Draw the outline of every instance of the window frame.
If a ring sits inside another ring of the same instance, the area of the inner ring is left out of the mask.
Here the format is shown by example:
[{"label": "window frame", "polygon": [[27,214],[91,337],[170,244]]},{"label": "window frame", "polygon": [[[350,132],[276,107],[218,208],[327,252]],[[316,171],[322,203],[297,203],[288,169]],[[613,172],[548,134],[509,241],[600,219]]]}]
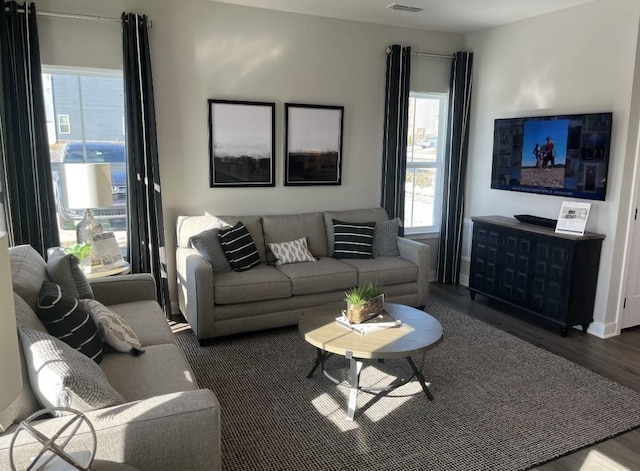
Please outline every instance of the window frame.
[{"label": "window frame", "polygon": [[[438,130],[436,158],[435,162],[416,162],[412,159],[415,143],[413,142],[407,146],[407,150],[405,180],[406,185],[406,174],[411,170],[432,169],[436,169],[436,175],[434,201],[433,205],[434,211],[433,218],[434,224],[429,226],[408,226],[406,220],[404,231],[406,235],[415,235],[424,234],[439,235],[442,217],[444,172],[446,127],[447,123],[448,109],[448,93],[436,92],[419,92],[411,91],[409,95],[411,99],[425,99],[438,100],[439,104]],[[408,205],[414,206],[414,195],[410,200],[405,192],[405,213]],[[413,127],[410,131],[415,137],[415,120],[408,119],[408,122],[413,122]]]},{"label": "window frame", "polygon": [[[63,135],[70,135],[71,133],[70,115],[66,114],[58,114],[57,116],[58,134]],[[66,126],[68,130],[67,131],[63,131],[61,127]],[[66,118],[66,123],[62,123],[62,118]]]}]

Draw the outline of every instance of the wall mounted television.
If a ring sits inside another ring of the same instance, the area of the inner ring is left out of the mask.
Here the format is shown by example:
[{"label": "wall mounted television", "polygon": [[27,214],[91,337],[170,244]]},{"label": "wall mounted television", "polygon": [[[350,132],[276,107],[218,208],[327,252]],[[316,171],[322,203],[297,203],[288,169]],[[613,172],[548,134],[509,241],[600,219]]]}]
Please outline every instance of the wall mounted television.
[{"label": "wall mounted television", "polygon": [[611,136],[612,112],[600,113],[578,114],[502,119],[496,119],[494,125],[494,140],[491,188],[498,189],[597,200],[605,200],[609,156]]}]

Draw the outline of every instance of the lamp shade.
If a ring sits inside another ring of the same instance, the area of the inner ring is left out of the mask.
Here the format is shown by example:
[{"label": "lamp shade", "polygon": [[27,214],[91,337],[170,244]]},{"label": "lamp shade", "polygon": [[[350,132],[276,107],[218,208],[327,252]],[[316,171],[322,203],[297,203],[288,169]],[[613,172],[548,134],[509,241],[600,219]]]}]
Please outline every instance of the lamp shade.
[{"label": "lamp shade", "polygon": [[[22,381],[14,302],[13,297],[13,290],[8,249],[7,235],[0,231],[0,320],[1,324],[0,335],[0,420],[4,416],[1,412],[9,406],[18,396],[22,388]],[[0,431],[5,430],[9,423],[0,423]]]},{"label": "lamp shade", "polygon": [[76,163],[72,164],[66,164],[64,167],[68,208],[81,209],[107,207],[112,205],[112,190],[111,181],[110,164],[106,163]]}]

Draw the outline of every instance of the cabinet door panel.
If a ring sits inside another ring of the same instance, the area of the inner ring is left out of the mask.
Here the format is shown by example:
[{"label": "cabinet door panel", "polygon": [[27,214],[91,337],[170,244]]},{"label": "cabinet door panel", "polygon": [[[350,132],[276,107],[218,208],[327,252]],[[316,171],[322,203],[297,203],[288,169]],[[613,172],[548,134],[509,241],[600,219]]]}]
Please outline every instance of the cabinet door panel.
[{"label": "cabinet door panel", "polygon": [[491,294],[496,292],[498,283],[497,277],[498,269],[499,245],[499,233],[486,227],[474,226],[472,252],[472,275],[469,282],[471,287],[485,292]]},{"label": "cabinet door panel", "polygon": [[536,256],[531,293],[531,308],[544,316],[554,319],[564,316],[567,294],[563,288],[567,283],[571,245],[557,240],[548,240],[544,238],[539,238],[536,245],[535,252]]},{"label": "cabinet door panel", "polygon": [[533,239],[529,234],[519,231],[505,231],[503,235],[503,245],[501,257],[502,276],[499,287],[499,294],[507,300],[522,304],[526,302],[528,295],[531,270]]}]

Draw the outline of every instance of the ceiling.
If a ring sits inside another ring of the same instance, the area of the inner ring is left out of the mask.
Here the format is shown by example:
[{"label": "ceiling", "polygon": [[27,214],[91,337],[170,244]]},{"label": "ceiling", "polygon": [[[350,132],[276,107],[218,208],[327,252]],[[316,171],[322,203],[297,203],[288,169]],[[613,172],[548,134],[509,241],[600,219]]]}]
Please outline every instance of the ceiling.
[{"label": "ceiling", "polygon": [[218,2],[333,18],[345,19],[387,25],[456,33],[465,33],[506,24],[547,13],[587,3],[595,0],[398,0],[394,3],[423,8],[423,12],[415,13],[385,9],[395,0],[213,0]]}]

